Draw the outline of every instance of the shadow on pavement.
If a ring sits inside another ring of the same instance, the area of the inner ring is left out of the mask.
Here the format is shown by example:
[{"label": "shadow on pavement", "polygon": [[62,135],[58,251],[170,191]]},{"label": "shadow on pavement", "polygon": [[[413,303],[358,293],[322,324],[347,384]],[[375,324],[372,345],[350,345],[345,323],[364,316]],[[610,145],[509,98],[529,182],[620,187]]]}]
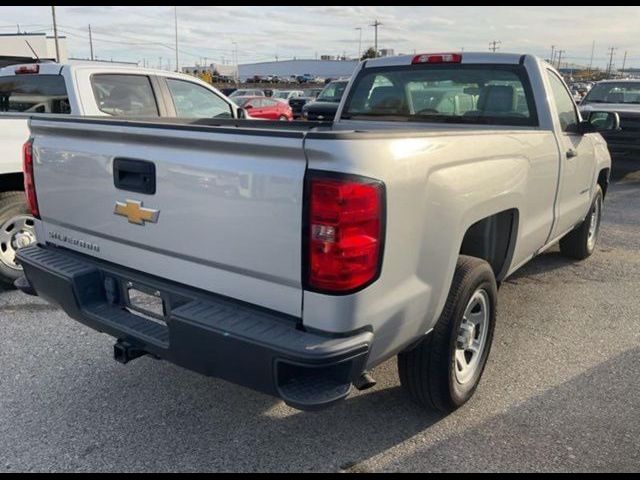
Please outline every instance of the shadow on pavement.
[{"label": "shadow on pavement", "polygon": [[[638,415],[640,408],[640,385],[637,380],[636,366],[640,363],[640,348],[627,352],[612,361],[605,363],[577,378],[528,401],[495,418],[447,439],[411,458],[402,458],[393,468],[417,471],[480,470],[489,472],[502,471],[520,472],[518,471],[636,472],[640,466],[640,422]],[[446,461],[452,458],[460,458],[459,463],[452,465]],[[469,451],[475,452],[472,459],[466,456]],[[589,392],[591,396],[585,399],[585,392]]]},{"label": "shadow on pavement", "polygon": [[631,181],[636,183],[640,182],[640,158],[626,158],[622,159],[614,159],[612,169],[612,180],[617,183],[620,182]]},{"label": "shadow on pavement", "polygon": [[[32,455],[38,451],[37,443],[61,445],[80,470],[98,462],[110,470],[212,471],[334,471],[347,470],[402,443],[435,425],[442,417],[425,412],[413,404],[398,386],[357,396],[331,409],[316,414],[292,411],[273,399],[215,380],[208,381],[163,363],[158,369],[151,360],[145,360],[123,377],[124,370],[96,371],[89,367],[79,368],[75,381],[81,385],[75,393],[65,392],[62,397],[50,392],[40,402],[40,411],[29,414],[37,417],[30,434],[35,435]],[[51,416],[58,424],[67,425],[65,438],[61,433],[48,431],[44,438],[38,433]],[[138,458],[154,459],[152,466],[137,463]],[[102,377],[102,382],[96,383],[96,377]],[[68,379],[64,388],[70,388]]]}]

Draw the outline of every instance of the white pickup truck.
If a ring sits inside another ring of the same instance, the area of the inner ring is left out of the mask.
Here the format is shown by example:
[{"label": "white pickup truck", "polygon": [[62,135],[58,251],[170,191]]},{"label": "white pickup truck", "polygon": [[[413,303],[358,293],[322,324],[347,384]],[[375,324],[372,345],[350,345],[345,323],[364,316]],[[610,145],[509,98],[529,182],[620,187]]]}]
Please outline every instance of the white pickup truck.
[{"label": "white pickup truck", "polygon": [[423,406],[451,412],[473,396],[489,357],[496,321],[499,285],[530,260],[559,241],[565,255],[582,261],[595,251],[612,162],[599,131],[618,128],[616,113],[594,114],[584,122],[564,82],[553,68],[534,56],[466,54],[387,58],[363,63],[354,76],[333,124],[264,124],[211,121],[198,125],[73,118],[32,119],[32,140],[25,146],[26,183],[36,222],[38,243],[17,253],[26,273],[20,288],[61,306],[73,319],[117,339],[114,357],[124,364],[145,354],[275,396],[298,409],[319,409],[347,398],[352,388],[365,389],[374,385],[370,370],[398,354],[401,381],[413,398]]},{"label": "white pickup truck", "polygon": [[237,118],[239,109],[211,86],[192,77],[168,72],[113,65],[81,64],[62,65],[51,63],[12,66],[0,70],[0,282],[12,283],[23,273],[15,261],[15,251],[34,242],[33,219],[28,213],[25,202],[22,169],[22,147],[29,137],[28,117],[39,114],[53,114],[78,116],[216,118]]}]

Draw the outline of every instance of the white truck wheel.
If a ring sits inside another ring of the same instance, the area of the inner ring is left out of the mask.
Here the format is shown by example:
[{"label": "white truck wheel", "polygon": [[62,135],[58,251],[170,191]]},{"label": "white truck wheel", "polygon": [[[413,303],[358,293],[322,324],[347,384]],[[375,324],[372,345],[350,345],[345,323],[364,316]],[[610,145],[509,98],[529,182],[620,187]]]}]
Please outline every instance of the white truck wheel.
[{"label": "white truck wheel", "polygon": [[498,291],[494,273],[488,263],[479,259],[461,256],[458,262],[454,281],[445,310],[435,328],[423,341],[414,348],[400,355],[398,364],[401,383],[415,401],[424,408],[449,413],[454,411],[466,404],[473,396],[482,377],[491,349],[496,320],[496,311]]},{"label": "white truck wheel", "polygon": [[35,243],[35,237],[34,220],[27,205],[24,193],[20,192],[10,192],[0,194],[0,282],[11,285],[22,275],[22,269],[16,262],[15,253],[20,249]]},{"label": "white truck wheel", "polygon": [[601,187],[598,187],[595,199],[589,214],[584,222],[576,229],[560,241],[561,252],[564,256],[581,261],[591,257],[595,252],[600,235],[603,210],[604,206],[604,195]]}]

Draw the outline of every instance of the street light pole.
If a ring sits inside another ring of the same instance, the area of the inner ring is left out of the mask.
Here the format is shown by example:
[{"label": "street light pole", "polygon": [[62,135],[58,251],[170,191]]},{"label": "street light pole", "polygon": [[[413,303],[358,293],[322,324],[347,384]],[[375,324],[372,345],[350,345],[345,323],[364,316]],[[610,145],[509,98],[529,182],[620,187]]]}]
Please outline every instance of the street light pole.
[{"label": "street light pole", "polygon": [[57,26],[56,11],[56,7],[51,5],[53,23],[54,33],[55,42],[56,54],[56,62],[60,63],[61,60],[60,55],[59,39],[58,34]]},{"label": "street light pole", "polygon": [[370,26],[374,27],[375,31],[375,58],[379,58],[379,27],[383,25],[380,21],[376,19],[374,23]]},{"label": "street light pole", "polygon": [[359,51],[358,58],[361,59],[362,57],[362,46],[363,28],[361,27],[359,27],[355,29],[358,31],[359,31]]}]

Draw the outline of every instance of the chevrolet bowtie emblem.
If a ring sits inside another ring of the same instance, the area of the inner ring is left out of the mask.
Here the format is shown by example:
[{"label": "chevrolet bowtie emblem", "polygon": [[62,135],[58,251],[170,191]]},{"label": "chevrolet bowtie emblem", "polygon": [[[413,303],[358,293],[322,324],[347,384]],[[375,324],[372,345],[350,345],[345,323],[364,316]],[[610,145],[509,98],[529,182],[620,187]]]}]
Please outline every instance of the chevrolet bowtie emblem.
[{"label": "chevrolet bowtie emblem", "polygon": [[143,203],[129,200],[125,203],[118,202],[117,201],[114,214],[127,218],[131,224],[143,226],[147,223],[157,224],[158,222],[160,211],[156,210],[143,208]]}]

